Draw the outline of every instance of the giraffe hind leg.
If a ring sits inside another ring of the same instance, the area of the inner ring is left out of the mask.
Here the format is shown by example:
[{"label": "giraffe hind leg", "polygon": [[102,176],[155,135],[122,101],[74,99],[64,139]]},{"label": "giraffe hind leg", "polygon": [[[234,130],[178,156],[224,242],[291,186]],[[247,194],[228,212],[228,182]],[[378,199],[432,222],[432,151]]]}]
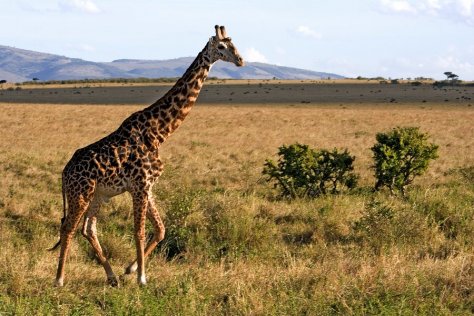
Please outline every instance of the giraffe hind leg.
[{"label": "giraffe hind leg", "polygon": [[97,214],[100,208],[100,198],[95,197],[90,206],[85,216],[82,231],[82,235],[88,240],[92,247],[95,253],[97,258],[103,267],[107,275],[108,283],[112,286],[118,286],[118,280],[113,271],[109,262],[105,256],[102,249],[97,236],[97,231],[96,227],[97,219]]},{"label": "giraffe hind leg", "polygon": [[60,250],[59,259],[55,283],[56,286],[63,286],[64,283],[65,267],[66,260],[70,249],[70,245],[75,232],[80,221],[82,217],[86,211],[89,204],[89,201],[82,196],[78,196],[77,198],[72,197],[68,199],[69,203],[69,211],[67,216],[61,228],[60,237]]}]

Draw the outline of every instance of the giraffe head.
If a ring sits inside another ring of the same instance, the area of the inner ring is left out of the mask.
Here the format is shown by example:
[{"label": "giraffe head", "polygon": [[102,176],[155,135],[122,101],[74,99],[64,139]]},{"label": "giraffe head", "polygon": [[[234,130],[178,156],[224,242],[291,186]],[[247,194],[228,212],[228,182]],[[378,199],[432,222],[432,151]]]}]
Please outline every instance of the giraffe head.
[{"label": "giraffe head", "polygon": [[209,53],[213,62],[220,60],[233,63],[239,67],[244,65],[244,60],[240,55],[237,49],[232,42],[231,38],[227,36],[226,31],[224,26],[220,26],[216,25],[215,27],[216,35],[212,37],[209,42]]}]

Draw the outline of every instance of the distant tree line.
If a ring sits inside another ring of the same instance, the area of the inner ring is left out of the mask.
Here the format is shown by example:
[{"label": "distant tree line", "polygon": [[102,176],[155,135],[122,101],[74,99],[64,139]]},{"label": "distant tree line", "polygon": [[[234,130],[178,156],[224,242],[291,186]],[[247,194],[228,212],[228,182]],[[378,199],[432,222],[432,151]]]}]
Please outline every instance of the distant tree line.
[{"label": "distant tree line", "polygon": [[59,80],[55,80],[41,81],[37,78],[35,78],[31,81],[26,81],[21,84],[27,85],[36,84],[41,85],[74,84],[79,84],[102,83],[125,83],[123,84],[132,83],[170,83],[175,82],[178,78],[120,78],[98,79],[81,79]]},{"label": "distant tree line", "polygon": [[358,80],[375,80],[377,81],[386,80],[386,78],[380,76],[376,77],[367,77],[359,76],[355,78]]},{"label": "distant tree line", "polygon": [[[34,78],[30,81],[26,81],[21,84],[28,85],[36,84],[39,85],[43,85],[74,84],[79,84],[102,83],[122,83],[126,84],[131,83],[175,83],[178,79],[177,77],[167,78],[150,78],[140,77],[138,78],[119,78],[97,79],[82,79],[60,80],[56,80],[40,81],[39,78]],[[217,77],[208,77],[208,80],[217,80]]]},{"label": "distant tree line", "polygon": [[[411,84],[416,86],[423,84],[423,82],[429,81],[433,81],[433,86],[438,87],[449,86],[456,86],[462,84],[470,86],[474,85],[473,83],[464,83],[460,80],[458,75],[450,71],[442,73],[446,76],[446,80],[435,81],[434,79],[425,77],[415,77],[413,80],[410,76],[405,79]],[[358,80],[365,80],[369,81],[371,80],[378,81],[382,84],[386,84],[390,83],[393,84],[398,84],[404,78],[397,79],[385,78],[380,76],[376,77],[367,77],[359,76],[355,78]]]},{"label": "distant tree line", "polygon": [[[358,80],[371,80],[383,82],[385,83],[397,81],[404,80],[404,78],[400,78],[396,79],[388,78],[388,79],[384,77],[380,76],[374,77],[367,77],[359,76],[355,78]],[[434,81],[434,79],[433,78],[418,76],[420,77],[411,78],[413,77],[407,77],[406,80],[409,81]]]}]

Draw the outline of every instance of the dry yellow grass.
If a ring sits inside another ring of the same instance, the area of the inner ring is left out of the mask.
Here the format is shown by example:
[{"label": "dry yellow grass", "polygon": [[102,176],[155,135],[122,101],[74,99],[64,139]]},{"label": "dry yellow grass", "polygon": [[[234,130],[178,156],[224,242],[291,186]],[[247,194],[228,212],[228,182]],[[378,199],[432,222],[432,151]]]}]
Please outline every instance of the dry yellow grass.
[{"label": "dry yellow grass", "polygon": [[[173,160],[186,161],[182,166],[188,172],[214,177],[232,174],[238,178],[239,164],[249,164],[259,168],[265,159],[274,155],[279,145],[298,142],[321,148],[348,148],[351,153],[357,156],[357,165],[366,180],[370,179],[371,152],[369,148],[374,144],[376,132],[386,131],[396,126],[420,126],[422,131],[427,132],[432,136],[432,141],[440,145],[440,158],[434,162],[428,174],[432,177],[439,177],[452,168],[474,164],[474,112],[471,108],[443,106],[424,108],[414,105],[382,106],[373,107],[356,105],[344,107],[327,105],[286,107],[256,106],[215,106],[197,105],[179,129],[163,147],[162,152],[165,162],[173,164]],[[131,113],[144,107],[141,106],[113,106],[24,104],[14,105],[0,104],[1,133],[4,140],[0,145],[0,150],[6,152],[27,151],[44,159],[71,155],[76,149],[95,141],[113,131]]]},{"label": "dry yellow grass", "polygon": [[[67,269],[66,289],[59,291],[51,287],[57,263],[56,254],[43,251],[55,242],[61,213],[60,176],[62,168],[74,151],[110,133],[130,114],[144,106],[16,104],[0,104],[0,267],[0,314],[118,314],[122,313],[161,314],[340,314],[386,313],[391,314],[468,312],[471,307],[474,265],[472,239],[468,233],[472,226],[472,210],[465,204],[473,198],[469,184],[442,185],[453,181],[452,169],[474,165],[474,109],[449,104],[431,107],[409,104],[386,106],[320,104],[308,106],[210,105],[198,104],[180,128],[161,149],[166,171],[154,190],[165,213],[184,196],[196,195],[186,227],[194,233],[189,252],[184,260],[168,261],[158,252],[148,263],[149,287],[137,289],[134,280],[122,279],[122,288],[112,289],[105,286],[103,270],[91,259],[86,242],[79,236],[73,247]],[[266,198],[268,185],[261,181],[261,169],[266,158],[274,157],[280,145],[298,142],[321,148],[347,148],[356,158],[356,170],[361,176],[361,187],[373,186],[370,147],[375,143],[375,134],[397,126],[420,126],[439,147],[439,159],[433,162],[426,175],[414,181],[422,189],[413,193],[409,201],[378,195],[345,195],[290,203]],[[121,196],[105,207],[99,225],[102,240],[117,271],[133,257],[129,198]],[[372,198],[381,200],[396,211],[395,219],[375,237],[354,234],[352,224],[365,214],[367,205]],[[442,216],[446,209],[449,215],[446,219],[458,234],[457,240],[431,221],[431,216]],[[225,249],[211,243],[221,236],[230,253],[216,259],[208,248]],[[207,221],[217,215],[217,221],[211,225]]]}]

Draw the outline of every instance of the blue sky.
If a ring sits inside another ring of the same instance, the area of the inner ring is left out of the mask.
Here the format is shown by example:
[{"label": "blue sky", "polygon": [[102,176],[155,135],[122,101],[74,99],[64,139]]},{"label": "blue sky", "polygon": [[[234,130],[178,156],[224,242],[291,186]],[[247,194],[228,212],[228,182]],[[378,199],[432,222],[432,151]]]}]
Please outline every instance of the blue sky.
[{"label": "blue sky", "polygon": [[196,55],[213,33],[213,25],[219,24],[225,25],[235,44],[247,60],[335,73],[351,77],[362,76],[381,76],[395,78],[425,76],[439,79],[444,77],[443,72],[452,71],[465,80],[474,80],[474,0],[292,0],[198,0],[133,0],[18,0],[12,1],[0,0],[1,10],[0,45],[5,45],[97,61],[110,61],[121,58],[146,59],[165,59]]}]

